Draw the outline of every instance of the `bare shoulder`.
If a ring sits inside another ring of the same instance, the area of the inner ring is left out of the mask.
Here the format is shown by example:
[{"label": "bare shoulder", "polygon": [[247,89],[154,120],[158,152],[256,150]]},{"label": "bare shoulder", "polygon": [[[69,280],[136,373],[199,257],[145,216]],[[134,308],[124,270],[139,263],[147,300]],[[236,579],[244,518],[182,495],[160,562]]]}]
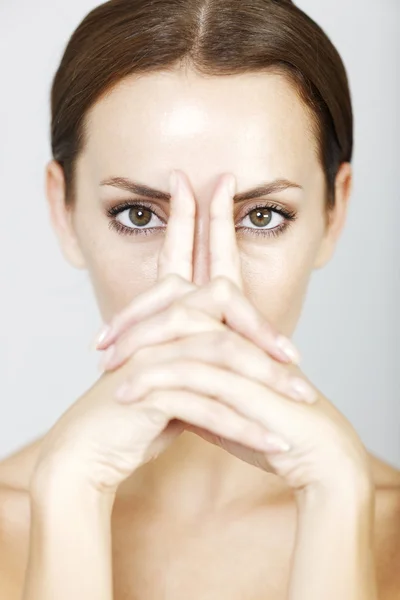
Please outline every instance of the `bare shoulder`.
[{"label": "bare shoulder", "polygon": [[28,488],[29,480],[36,457],[38,442],[28,445],[0,461],[0,597],[9,600],[20,600],[29,548],[30,514],[30,506]]},{"label": "bare shoulder", "polygon": [[373,456],[373,464],[376,482],[375,537],[376,563],[378,583],[380,594],[380,600],[399,600],[400,594],[400,471],[386,462]]},{"label": "bare shoulder", "polygon": [[20,490],[8,487],[0,482],[0,597],[10,600],[19,600],[23,584],[24,574],[28,553],[29,540],[30,518],[29,495]]}]

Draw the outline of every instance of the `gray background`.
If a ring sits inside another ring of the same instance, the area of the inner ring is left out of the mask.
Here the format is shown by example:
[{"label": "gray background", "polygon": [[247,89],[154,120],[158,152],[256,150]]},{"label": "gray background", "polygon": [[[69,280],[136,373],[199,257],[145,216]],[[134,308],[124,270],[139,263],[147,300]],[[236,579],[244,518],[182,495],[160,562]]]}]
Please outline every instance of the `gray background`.
[{"label": "gray background", "polygon": [[[349,76],[354,105],[355,123],[354,187],[347,224],[333,259],[327,267],[313,274],[304,311],[293,339],[303,355],[302,368],[307,375],[354,425],[368,450],[400,468],[400,400],[399,396],[400,272],[399,266],[400,188],[398,183],[400,127],[398,117],[400,102],[399,70],[400,4],[397,0],[351,0],[351,11],[348,0],[300,0],[296,3],[324,28],[343,57]],[[97,369],[98,354],[88,349],[89,342],[102,323],[87,274],[73,269],[63,259],[50,224],[44,191],[44,167],[50,156],[49,133],[49,93],[51,81],[68,38],[84,16],[99,3],[87,0],[0,0],[0,136],[1,227],[0,240],[1,309],[0,380],[0,458],[5,456],[45,432],[59,417],[99,376]]]}]

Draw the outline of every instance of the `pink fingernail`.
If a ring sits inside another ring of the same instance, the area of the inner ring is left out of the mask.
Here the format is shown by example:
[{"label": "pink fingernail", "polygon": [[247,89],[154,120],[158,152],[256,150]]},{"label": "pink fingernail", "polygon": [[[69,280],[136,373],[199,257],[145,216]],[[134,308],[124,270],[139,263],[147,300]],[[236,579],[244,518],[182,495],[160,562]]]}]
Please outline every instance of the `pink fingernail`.
[{"label": "pink fingernail", "polygon": [[290,341],[284,336],[279,336],[276,340],[276,347],[283,352],[288,359],[294,364],[299,365],[301,358],[299,353]]},{"label": "pink fingernail", "polygon": [[304,401],[310,404],[312,404],[316,402],[318,398],[317,397],[314,390],[302,379],[297,377],[290,380],[291,390],[295,400]]},{"label": "pink fingernail", "polygon": [[96,349],[102,345],[103,345],[106,340],[111,332],[111,327],[107,325],[105,325],[97,335],[94,341],[94,346],[95,344]]},{"label": "pink fingernail", "polygon": [[291,446],[284,440],[278,436],[274,434],[269,433],[264,436],[265,448],[267,451],[286,452],[290,450]]}]

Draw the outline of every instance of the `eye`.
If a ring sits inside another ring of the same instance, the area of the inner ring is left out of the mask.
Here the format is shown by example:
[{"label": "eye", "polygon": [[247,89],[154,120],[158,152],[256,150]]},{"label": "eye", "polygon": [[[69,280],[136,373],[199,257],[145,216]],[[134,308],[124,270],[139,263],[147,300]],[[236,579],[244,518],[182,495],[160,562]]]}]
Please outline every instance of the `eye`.
[{"label": "eye", "polygon": [[280,234],[290,226],[291,222],[295,221],[297,217],[297,212],[272,204],[262,204],[252,208],[244,217],[241,221],[244,222],[247,220],[248,225],[241,227],[237,227],[238,230],[247,233],[251,235],[276,236]]},{"label": "eye", "polygon": [[[107,214],[111,218],[109,226],[120,233],[130,235],[148,235],[164,228],[163,226],[164,222],[156,213],[153,206],[150,207],[143,202],[138,203],[134,202],[126,202],[107,210]],[[146,226],[151,225],[150,228]],[[161,228],[159,225],[161,222]]]},{"label": "eye", "polygon": [[[109,208],[106,212],[110,219],[109,227],[114,230],[123,235],[150,235],[158,233],[165,229],[166,223],[157,213],[153,204],[148,205],[145,201],[137,202],[127,201],[117,206]],[[248,220],[248,226],[236,226],[236,228],[241,235],[265,236],[277,236],[289,227],[291,223],[297,219],[297,213],[288,209],[272,204],[267,204],[263,203],[254,207],[244,215],[240,222]]]}]

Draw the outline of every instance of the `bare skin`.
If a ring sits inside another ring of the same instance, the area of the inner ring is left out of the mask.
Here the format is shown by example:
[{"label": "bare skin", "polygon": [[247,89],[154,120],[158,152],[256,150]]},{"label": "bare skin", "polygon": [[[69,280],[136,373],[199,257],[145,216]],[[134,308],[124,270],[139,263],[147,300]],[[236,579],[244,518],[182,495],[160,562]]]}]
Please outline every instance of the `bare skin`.
[{"label": "bare skin", "polygon": [[[157,257],[163,240],[160,234],[127,237],[110,230],[100,204],[111,206],[133,197],[130,193],[110,187],[99,188],[99,182],[109,176],[125,176],[166,191],[165,176],[176,165],[188,174],[196,193],[197,209],[193,280],[198,285],[208,282],[208,209],[212,180],[224,171],[237,174],[238,191],[246,189],[281,176],[299,183],[304,191],[289,189],[273,196],[275,202],[298,212],[298,218],[289,231],[277,237],[255,237],[240,231],[237,240],[247,296],[278,330],[290,338],[298,321],[311,272],[329,262],[344,224],[351,185],[351,168],[343,164],[337,179],[336,210],[329,229],[325,229],[323,199],[323,175],[315,153],[307,114],[286,80],[274,75],[254,75],[235,78],[208,80],[191,76],[190,87],[180,75],[158,74],[126,82],[95,107],[89,122],[90,140],[78,162],[78,207],[70,214],[65,211],[62,174],[54,163],[48,168],[48,197],[53,224],[65,256],[74,267],[88,269],[105,323],[134,297],[152,286],[157,276]],[[134,473],[118,490],[112,517],[115,600],[139,598],[220,597],[284,600],[296,524],[295,504],[290,490],[278,477],[253,468],[187,431],[182,434],[166,452]],[[1,498],[1,573],[9,600],[19,599],[27,556],[29,525],[28,485],[40,444],[40,440],[0,463]],[[400,584],[395,566],[400,558],[400,472],[370,454],[376,491],[376,549],[380,600],[393,600]],[[168,214],[166,203],[152,201],[166,221]],[[234,212],[243,218],[256,203],[252,202]]]},{"label": "bare skin", "polygon": [[[253,598],[257,600],[285,600],[285,590],[289,574],[290,554],[294,540],[296,524],[296,507],[290,492],[277,485],[274,493],[274,477],[268,482],[269,488],[265,498],[248,496],[225,506],[204,506],[184,515],[178,509],[186,500],[175,496],[176,504],[165,507],[149,504],[149,498],[141,496],[141,487],[152,462],[136,473],[133,482],[137,486],[133,495],[117,495],[112,517],[113,559],[115,590],[115,600],[141,599],[148,600],[162,597],[187,598],[189,591],[192,598]],[[9,600],[19,600],[22,588],[27,557],[30,520],[28,484],[41,442],[41,438],[0,462],[0,573],[3,595]],[[376,489],[376,560],[380,600],[394,600],[398,591],[399,578],[397,567],[400,557],[400,471],[370,453],[371,462]],[[166,461],[170,457],[162,455],[157,461]],[[192,437],[190,433],[184,432],[180,438]],[[169,579],[166,583],[160,576],[161,572]],[[168,587],[168,596],[163,587],[163,580]],[[208,444],[199,440],[199,444]]]}]

